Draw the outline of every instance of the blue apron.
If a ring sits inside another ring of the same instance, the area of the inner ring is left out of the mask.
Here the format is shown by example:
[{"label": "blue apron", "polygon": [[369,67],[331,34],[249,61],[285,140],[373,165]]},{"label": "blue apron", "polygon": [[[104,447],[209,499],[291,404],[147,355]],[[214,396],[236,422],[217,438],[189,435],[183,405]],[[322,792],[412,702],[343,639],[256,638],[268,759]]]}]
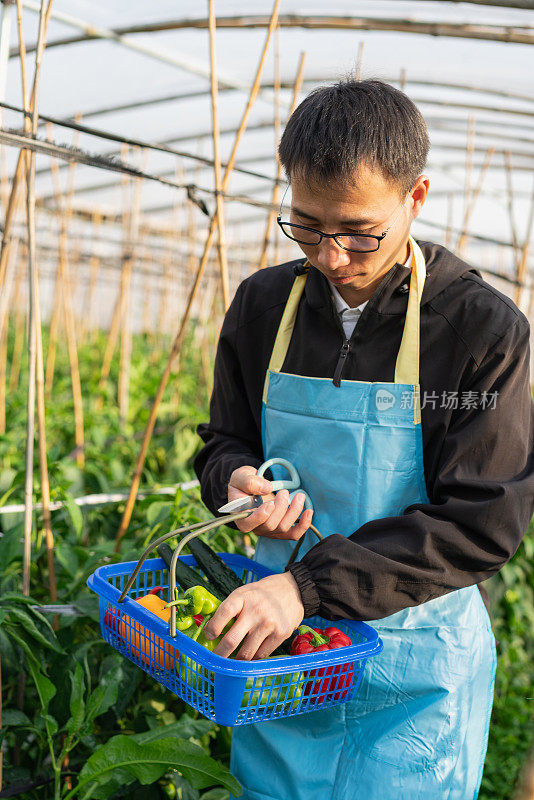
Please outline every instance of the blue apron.
[{"label": "blue apron", "polygon": [[[369,660],[355,700],[323,711],[234,728],[230,768],[243,787],[243,800],[436,800],[471,800],[478,795],[487,744],[496,663],[495,642],[487,612],[477,586],[469,586],[371,623],[384,641],[383,653]],[[419,381],[419,310],[425,275],[425,259],[415,240],[409,239],[413,255],[407,314],[393,383],[343,380],[337,388],[330,379],[305,377],[281,372],[307,275],[297,276],[282,318],[267,373],[262,408],[262,439],[265,459],[282,456],[294,464],[314,504],[314,523],[325,536],[334,532],[349,536],[367,521],[402,514],[408,505],[428,502],[424,476]],[[281,573],[296,543],[260,538],[254,559]],[[300,547],[299,558],[318,542],[310,531]],[[274,467],[273,478],[285,478],[281,467]]]}]

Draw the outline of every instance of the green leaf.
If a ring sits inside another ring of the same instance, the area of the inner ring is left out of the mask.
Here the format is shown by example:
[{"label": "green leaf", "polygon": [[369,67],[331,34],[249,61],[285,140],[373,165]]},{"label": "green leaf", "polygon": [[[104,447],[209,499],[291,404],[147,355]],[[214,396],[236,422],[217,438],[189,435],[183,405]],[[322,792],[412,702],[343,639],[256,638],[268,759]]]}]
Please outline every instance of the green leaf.
[{"label": "green leaf", "polygon": [[219,788],[214,788],[202,794],[200,800],[228,800],[229,795],[225,789]]},{"label": "green leaf", "polygon": [[17,709],[8,708],[2,711],[2,727],[17,726],[30,726],[32,721],[21,711]]},{"label": "green leaf", "polygon": [[191,784],[194,788],[204,788],[217,784],[221,784],[235,795],[240,796],[242,792],[240,785],[227,769],[205,754],[201,748],[184,740],[173,738],[165,738],[143,744],[138,743],[131,737],[119,735],[112,738],[89,758],[79,775],[79,783],[63,800],[69,800],[77,794],[85,787],[90,788],[90,794],[84,793],[83,797],[91,797],[91,800],[104,800],[120,787],[131,783],[136,780],[145,785],[155,782],[170,768],[178,770]]},{"label": "green leaf", "polygon": [[98,716],[104,713],[116,702],[120,683],[123,677],[123,671],[121,665],[112,668],[100,679],[100,683],[90,695],[87,701],[86,721],[91,722]]},{"label": "green leaf", "polygon": [[79,567],[79,562],[73,547],[67,542],[62,542],[56,546],[55,553],[57,560],[61,565],[65,571],[71,578],[75,577]]},{"label": "green leaf", "polygon": [[176,736],[177,738],[188,739],[192,737],[199,738],[213,730],[215,724],[206,719],[200,719],[196,720],[185,713],[179,720],[168,725],[161,725],[142,733],[136,734],[131,737],[140,744],[143,744],[171,736]]},{"label": "green leaf", "polygon": [[67,730],[70,735],[74,735],[81,727],[84,721],[85,711],[84,693],[85,685],[83,667],[77,662],[74,673],[70,672],[71,685],[70,708],[71,716],[67,723]]},{"label": "green leaf", "polygon": [[[38,629],[29,613],[25,610],[12,606],[9,610],[8,618],[10,623],[17,622],[23,630],[25,635],[34,639],[37,643],[46,648],[59,653],[63,652],[54,635],[45,635]],[[47,634],[49,633],[47,621],[43,618],[44,623]]]},{"label": "green leaf", "polygon": [[149,506],[146,512],[146,519],[149,526],[152,527],[159,521],[163,521],[163,518],[167,518],[171,507],[171,503],[162,501],[156,501]]},{"label": "green leaf", "polygon": [[73,498],[66,493],[64,493],[63,502],[70,518],[71,523],[78,539],[80,538],[83,526],[83,514],[79,506],[75,503]]},{"label": "green leaf", "polygon": [[28,665],[38,692],[42,709],[45,716],[47,711],[49,703],[56,693],[56,688],[54,685],[40,670],[35,659],[28,659]]}]

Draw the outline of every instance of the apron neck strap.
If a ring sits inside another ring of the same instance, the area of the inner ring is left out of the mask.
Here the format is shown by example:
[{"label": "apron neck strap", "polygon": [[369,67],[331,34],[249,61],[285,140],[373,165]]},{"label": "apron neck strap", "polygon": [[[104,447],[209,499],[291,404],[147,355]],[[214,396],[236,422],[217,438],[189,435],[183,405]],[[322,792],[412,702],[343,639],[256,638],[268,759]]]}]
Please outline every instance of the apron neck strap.
[{"label": "apron neck strap", "polygon": [[407,310],[402,339],[396,362],[394,383],[419,385],[420,333],[420,305],[426,274],[425,260],[422,251],[411,235],[409,241],[412,254],[411,275]]},{"label": "apron neck strap", "polygon": [[[411,236],[408,241],[412,253],[411,276],[407,311],[401,344],[395,366],[395,383],[419,385],[420,304],[425,280],[425,261],[422,250]],[[296,276],[284,310],[275,341],[265,379],[263,401],[266,403],[270,372],[277,373],[281,371],[289,346],[300,301],[308,273]]]}]

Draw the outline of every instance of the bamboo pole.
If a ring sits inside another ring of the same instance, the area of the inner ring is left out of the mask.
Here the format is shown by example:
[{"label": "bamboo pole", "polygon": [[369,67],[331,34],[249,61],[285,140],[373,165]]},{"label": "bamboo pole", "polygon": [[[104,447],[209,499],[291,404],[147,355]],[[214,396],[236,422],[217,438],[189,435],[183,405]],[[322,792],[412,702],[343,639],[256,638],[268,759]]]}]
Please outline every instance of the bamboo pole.
[{"label": "bamboo pole", "polygon": [[[12,181],[11,190],[5,216],[0,253],[0,290],[3,285],[10,245],[11,229],[14,213],[17,207],[19,185],[24,175],[25,163],[25,151],[21,149],[18,158],[14,176]],[[39,72],[35,68],[29,108],[34,113],[38,91]],[[49,0],[44,16],[43,31],[43,43],[46,39],[46,33],[52,9],[53,0]],[[23,63],[25,52],[23,39],[19,38],[19,51],[21,56],[21,64]],[[39,40],[36,49],[36,67],[37,59],[42,57],[39,53]],[[42,6],[41,4],[40,20],[42,13]],[[19,25],[19,37],[21,30]],[[25,69],[25,65],[21,69]]]},{"label": "bamboo pole", "polygon": [[[84,306],[87,310],[87,315],[84,319],[84,340],[88,332],[92,332],[95,328],[95,308],[94,299],[100,265],[100,259],[96,254],[92,254],[89,264],[90,276],[88,290],[86,300]],[[94,212],[92,222],[93,241],[95,246],[98,238],[98,232],[102,224],[102,214],[99,212]]]},{"label": "bamboo pole", "polygon": [[[71,162],[69,166],[66,199],[62,196],[60,185],[60,174],[58,162],[51,160],[51,171],[54,187],[54,196],[58,214],[58,222],[60,229],[60,239],[58,264],[54,292],[54,296],[51,319],[49,329],[49,343],[47,356],[45,394],[48,399],[51,394],[53,382],[57,344],[61,314],[67,315],[66,304],[71,301],[67,295],[69,284],[68,260],[66,254],[67,227],[71,219],[74,190],[74,178],[76,166],[76,162]],[[76,146],[79,137],[77,133],[72,143]],[[66,257],[61,257],[62,246]],[[80,115],[76,114],[76,119],[80,120]],[[47,131],[52,130],[47,124]],[[64,236],[63,245],[61,243]]]},{"label": "bamboo pole", "polygon": [[470,198],[465,210],[463,225],[458,241],[457,250],[459,254],[464,252],[468,237],[467,232],[469,221],[480,193],[485,175],[489,166],[495,150],[495,148],[491,147],[488,148],[485,160],[479,175],[479,179],[477,185]]},{"label": "bamboo pole", "polygon": [[[470,115],[468,123],[467,140],[466,152],[465,171],[464,193],[463,198],[463,217],[465,218],[469,204],[471,189],[471,180],[473,165],[473,156],[475,132],[475,119],[473,115]],[[461,231],[457,241],[457,248],[461,234]]]},{"label": "bamboo pole", "polygon": [[[281,119],[280,102],[281,82],[280,59],[280,29],[278,24],[275,33],[274,81],[274,138],[275,136],[274,144],[275,162],[277,169],[279,164],[278,153],[278,148],[281,132]],[[274,237],[273,260],[276,265],[278,263],[279,248],[279,236],[275,235]],[[289,109],[291,114],[292,108]]]},{"label": "bamboo pole", "polygon": [[516,266],[518,265],[521,255],[521,250],[518,239],[517,228],[515,223],[514,208],[513,204],[514,200],[512,176],[512,168],[510,155],[510,151],[504,151],[504,159],[507,194],[507,206],[509,218],[511,235],[515,256]]},{"label": "bamboo pole", "polygon": [[[28,336],[29,372],[27,400],[26,452],[25,465],[25,485],[24,490],[25,504],[22,593],[29,596],[30,588],[31,545],[33,493],[33,470],[36,376],[36,330],[35,307],[36,264],[35,241],[35,193],[34,189],[35,173],[35,152],[25,153],[26,177],[27,194],[26,198],[29,274],[29,303]],[[41,63],[45,41],[45,0],[42,0],[39,17],[38,44],[35,61],[32,100],[30,105],[32,114],[31,133],[35,137],[37,130],[37,103]],[[51,11],[51,0],[47,10]]]},{"label": "bamboo pole", "polygon": [[[119,410],[121,425],[126,422],[128,413],[132,342],[131,303],[131,284],[133,260],[139,229],[141,189],[141,182],[138,178],[133,184],[133,198],[131,209],[125,215],[125,234],[131,245],[127,252],[127,259],[123,269],[124,281],[121,300],[121,339],[118,388]],[[146,151],[143,158],[146,164]]]},{"label": "bamboo pole", "polygon": [[[52,602],[57,602],[57,590],[54,559],[54,541],[51,525],[49,481],[48,475],[45,410],[43,351],[38,274],[35,253],[31,254],[32,242],[35,251],[35,198],[34,193],[35,171],[35,154],[31,152],[28,156],[27,174],[28,190],[28,237],[30,257],[30,263],[33,263],[33,272],[30,282],[30,290],[33,283],[33,297],[30,296],[30,309],[33,307],[35,329],[34,333],[35,355],[35,388],[37,400],[39,463],[43,517],[43,526],[46,544],[50,597]],[[25,111],[30,111],[25,70],[25,45],[22,32],[22,17],[20,0],[17,0],[18,26],[21,62],[23,101]],[[38,117],[35,104],[32,110],[31,133],[36,136]],[[25,129],[29,128],[29,117],[25,116]],[[60,622],[57,615],[53,621],[56,628]],[[44,22],[42,11],[40,17],[40,29]],[[38,68],[36,63],[36,74]]]},{"label": "bamboo pole", "polygon": [[[7,270],[3,289],[0,295],[0,433],[5,435],[6,429],[6,380],[7,358],[7,349],[9,325],[9,309],[14,273],[16,269],[16,263]],[[15,249],[18,244],[18,240],[15,240]],[[16,252],[15,255],[12,261],[16,261]]]},{"label": "bamboo pole", "polygon": [[[204,250],[197,272],[194,283],[191,289],[179,329],[176,336],[154,400],[142,443],[141,449],[136,465],[127,503],[116,537],[115,551],[119,550],[121,540],[125,533],[130,521],[150,441],[157,417],[159,408],[171,371],[173,363],[181,350],[192,306],[202,279],[213,239],[215,229],[217,222],[217,211],[211,218]],[[277,23],[280,0],[275,0],[268,31],[246,107],[236,137],[222,183],[222,190],[225,191],[230,178],[241,138],[246,127],[249,115],[259,90],[261,77],[265,59],[270,40]]]},{"label": "bamboo pole", "polygon": [[357,81],[361,80],[362,69],[363,59],[364,45],[365,43],[363,41],[359,44],[357,61],[355,74],[355,78]]},{"label": "bamboo pole", "polygon": [[[124,303],[124,295],[126,291],[126,285],[128,278],[128,271],[131,265],[130,247],[128,241],[126,218],[127,201],[124,201],[122,215],[123,237],[123,250],[121,260],[121,273],[117,297],[115,303],[102,364],[101,374],[98,386],[99,391],[103,389],[109,377],[113,356],[120,334]],[[120,152],[123,160],[128,158],[129,147],[125,144]],[[103,397],[101,393],[96,402],[96,407],[99,411],[103,406]],[[123,194],[125,192],[128,181],[127,176],[123,174],[122,179]]]},{"label": "bamboo pole", "polygon": [[[280,28],[298,28],[317,30],[394,31],[413,34],[505,42],[509,43],[530,44],[534,43],[534,35],[529,27],[492,24],[459,23],[439,22],[401,18],[387,18],[369,15],[364,16],[291,13],[280,15]],[[98,38],[108,38],[131,47],[133,40],[126,40],[127,34],[156,31],[193,29],[207,29],[209,24],[207,18],[168,20],[152,22],[112,31],[96,28],[59,12],[53,16],[74,26],[88,31],[85,35],[59,40],[50,44],[58,45]],[[219,22],[219,27],[231,29],[262,28],[269,26],[269,16],[262,14],[223,16]],[[138,49],[161,60],[165,60],[160,50],[153,52],[136,42]],[[189,64],[184,67],[205,76],[205,72],[200,72],[198,64]],[[35,0],[24,0],[25,7],[36,9]],[[235,79],[229,83],[236,83]],[[179,65],[184,68],[183,62]]]},{"label": "bamboo pole", "polygon": [[[296,107],[301,89],[303,80],[303,75],[306,55],[303,51],[300,56],[297,72],[293,89],[293,94],[289,117],[293,113]],[[262,249],[259,262],[259,269],[265,268],[267,264],[267,251],[271,229],[278,211],[273,208],[269,212],[264,236]],[[274,208],[279,205],[280,198],[280,187],[277,180],[273,184],[271,203]],[[277,179],[282,177],[283,169],[278,157],[277,160]]]},{"label": "bamboo pole", "polygon": [[10,392],[15,392],[18,386],[25,333],[25,325],[26,321],[24,311],[23,304],[20,300],[21,286],[23,277],[22,264],[17,267],[14,295],[15,317],[15,327],[13,349],[11,359],[11,363],[8,388]]},{"label": "bamboo pole", "polygon": [[452,242],[453,224],[454,214],[453,216],[454,206],[454,192],[449,192],[447,198],[447,225],[445,235],[445,247],[450,249]]},{"label": "bamboo pole", "polygon": [[221,277],[222,292],[224,307],[226,310],[230,304],[228,266],[226,248],[224,202],[221,192],[222,188],[218,109],[218,93],[216,47],[216,24],[214,10],[214,0],[208,0],[209,16],[210,75],[211,100],[214,164],[216,195],[217,221],[218,233],[217,252]]},{"label": "bamboo pole", "polygon": [[[516,305],[519,301],[520,291],[524,283],[526,274],[534,220],[534,182],[533,187],[529,213],[525,238],[520,258],[517,269],[517,279],[518,283],[516,291]],[[528,312],[529,320],[531,316],[534,306],[534,289],[531,294]]]},{"label": "bamboo pole", "polygon": [[64,319],[71,376],[74,409],[75,429],[75,439],[77,451],[76,460],[78,467],[82,470],[85,464],[84,447],[84,425],[83,404],[76,337],[76,327],[72,307],[71,284],[69,264],[68,260],[67,223],[73,195],[73,176],[68,189],[68,197],[66,201],[61,189],[56,163],[52,160],[51,169],[55,187],[57,206],[65,210],[60,222],[59,247],[59,262],[62,278],[62,290]]},{"label": "bamboo pole", "polygon": [[[35,283],[35,310],[36,332],[36,380],[38,424],[39,462],[43,519],[43,526],[46,546],[50,597],[53,604],[58,600],[54,558],[54,540],[51,523],[49,478],[48,474],[44,382],[44,367],[42,335],[38,282],[38,275],[36,270]],[[54,627],[57,628],[59,624],[59,617],[55,616],[54,621]]]}]

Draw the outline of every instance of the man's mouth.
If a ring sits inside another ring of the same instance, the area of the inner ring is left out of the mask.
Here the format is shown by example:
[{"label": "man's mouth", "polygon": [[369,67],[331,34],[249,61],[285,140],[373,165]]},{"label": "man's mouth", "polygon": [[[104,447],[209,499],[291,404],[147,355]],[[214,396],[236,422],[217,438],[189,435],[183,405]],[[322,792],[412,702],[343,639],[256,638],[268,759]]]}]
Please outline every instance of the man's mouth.
[{"label": "man's mouth", "polygon": [[330,281],[335,284],[344,284],[349,282],[355,278],[360,276],[365,273],[357,273],[354,275],[342,277],[339,276],[329,277]]}]

